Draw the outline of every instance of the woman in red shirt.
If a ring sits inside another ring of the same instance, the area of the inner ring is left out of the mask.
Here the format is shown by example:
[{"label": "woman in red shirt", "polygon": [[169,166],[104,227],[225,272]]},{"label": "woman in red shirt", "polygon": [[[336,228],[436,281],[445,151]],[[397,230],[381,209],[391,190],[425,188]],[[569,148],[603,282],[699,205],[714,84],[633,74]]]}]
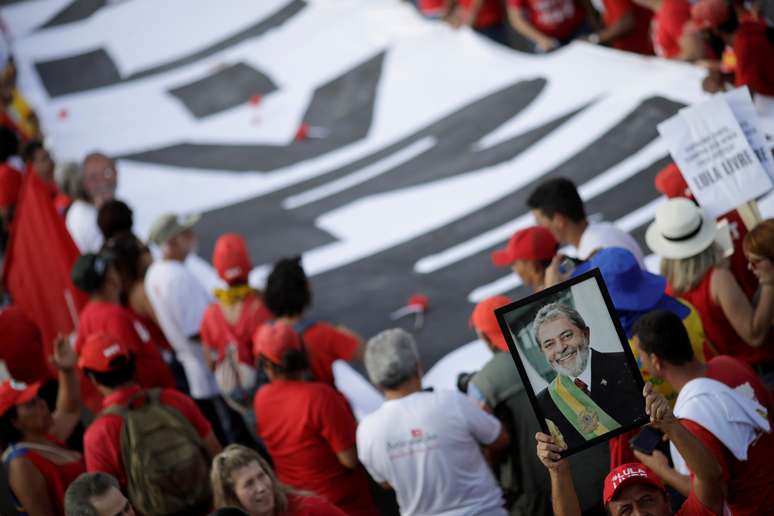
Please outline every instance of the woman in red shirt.
[{"label": "woman in red shirt", "polygon": [[66,488],[76,477],[85,472],[85,465],[81,454],[65,447],[63,443],[73,432],[80,418],[80,406],[78,382],[75,373],[76,356],[69,342],[61,336],[55,343],[52,361],[58,369],[59,387],[56,408],[52,415],[45,401],[37,395],[42,383],[28,385],[11,380],[0,385],[0,437],[8,446],[3,455],[3,461],[8,473],[10,487],[21,512],[29,516],[51,516],[64,514],[63,501]]},{"label": "woman in red shirt", "polygon": [[774,275],[770,271],[759,275],[760,295],[757,305],[753,306],[725,262],[721,260],[714,242],[716,231],[715,221],[705,214],[702,209],[687,199],[670,199],[657,208],[655,221],[648,229],[645,237],[649,247],[661,257],[661,272],[668,280],[667,293],[685,299],[693,305],[701,316],[706,335],[720,353],[738,357],[757,369],[765,383],[772,384],[765,376],[774,371],[774,348],[770,344],[769,334],[774,314]]},{"label": "woman in red shirt", "polygon": [[230,507],[239,508],[250,516],[346,516],[344,512],[321,498],[302,493],[279,482],[268,463],[255,450],[239,445],[230,445],[214,458],[211,473],[211,481],[215,509]]}]

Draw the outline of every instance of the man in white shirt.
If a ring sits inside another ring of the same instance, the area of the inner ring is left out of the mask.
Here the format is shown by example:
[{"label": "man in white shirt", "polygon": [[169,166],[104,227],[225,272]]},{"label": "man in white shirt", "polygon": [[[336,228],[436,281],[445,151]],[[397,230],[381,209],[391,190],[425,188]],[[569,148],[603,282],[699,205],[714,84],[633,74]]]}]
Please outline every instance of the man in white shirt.
[{"label": "man in white shirt", "polygon": [[395,490],[402,515],[487,516],[506,516],[502,492],[483,456],[481,445],[491,454],[506,449],[509,439],[500,422],[477,406],[474,401],[455,391],[424,391],[421,385],[421,369],[413,336],[400,329],[390,329],[369,340],[365,354],[365,363],[370,379],[384,393],[385,401],[381,408],[364,419],[357,428],[357,446],[359,459],[378,483]]},{"label": "man in white shirt", "polygon": [[98,253],[103,243],[103,237],[97,223],[98,209],[105,203],[114,198],[118,179],[118,173],[113,160],[101,153],[91,153],[83,161],[79,196],[68,209],[66,217],[66,226],[76,245],[82,254],[89,253]]},{"label": "man in white shirt", "polygon": [[152,226],[149,240],[161,247],[164,259],[155,261],[148,269],[144,282],[146,292],[156,315],[158,322],[184,371],[191,397],[196,400],[209,399],[218,396],[219,391],[213,374],[207,366],[202,345],[199,341],[199,330],[204,311],[213,299],[207,290],[184,264],[185,259],[195,246],[195,235],[192,228],[198,220],[198,216],[182,217],[165,213]]},{"label": "man in white shirt", "polygon": [[610,247],[624,247],[633,253],[641,267],[644,268],[644,258],[641,248],[631,236],[609,222],[600,222],[590,223],[587,219],[584,205],[573,182],[565,178],[554,178],[541,183],[528,198],[527,203],[533,214],[538,225],[549,229],[560,244],[574,246],[579,259],[586,260],[598,249]]}]

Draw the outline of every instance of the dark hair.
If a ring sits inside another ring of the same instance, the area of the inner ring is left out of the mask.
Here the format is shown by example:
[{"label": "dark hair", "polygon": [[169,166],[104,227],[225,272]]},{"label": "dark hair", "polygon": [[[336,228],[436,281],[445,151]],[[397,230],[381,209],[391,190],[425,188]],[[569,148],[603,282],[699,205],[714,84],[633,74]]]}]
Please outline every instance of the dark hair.
[{"label": "dark hair", "polygon": [[20,430],[14,425],[12,420],[17,417],[17,413],[16,406],[11,406],[0,418],[0,441],[6,446],[20,441],[23,436]]},{"label": "dark hair", "polygon": [[8,160],[8,158],[17,154],[19,150],[19,139],[15,132],[5,126],[0,126],[0,162],[4,162]]},{"label": "dark hair", "polygon": [[126,287],[132,286],[135,282],[143,280],[145,271],[141,270],[140,264],[142,256],[149,252],[148,248],[134,235],[130,233],[123,233],[115,236],[107,240],[103,246],[102,251],[111,256],[113,265],[121,278],[122,284]]},{"label": "dark hair", "polygon": [[673,365],[683,365],[693,360],[694,356],[693,351],[688,333],[680,317],[668,310],[659,309],[651,311],[637,320],[633,327],[632,335],[638,337],[641,349],[647,353],[654,354],[659,358]]},{"label": "dark hair", "polygon": [[283,354],[282,361],[278,364],[273,362],[262,356],[259,359],[259,367],[262,368],[269,364],[275,369],[278,374],[285,376],[294,375],[303,372],[309,368],[308,358],[305,350],[291,349]]},{"label": "dark hair", "polygon": [[129,358],[119,357],[114,358],[110,363],[111,370],[107,372],[100,372],[85,368],[83,373],[91,377],[100,385],[109,388],[115,388],[126,384],[133,381],[135,376],[135,362],[134,357],[131,353]]},{"label": "dark hair", "polygon": [[527,200],[527,204],[529,208],[542,212],[546,217],[551,218],[557,213],[561,214],[575,222],[579,222],[585,220],[586,214],[583,202],[579,195],[574,183],[568,179],[564,178],[554,178],[546,181],[540,184],[530,195]]},{"label": "dark hair", "polygon": [[100,207],[97,217],[97,223],[105,241],[117,235],[125,233],[131,233],[133,222],[133,213],[127,204],[119,200],[114,199],[107,202]]},{"label": "dark hair", "polygon": [[34,160],[35,154],[39,149],[46,149],[41,141],[36,139],[28,141],[22,148],[21,153],[21,157],[24,162],[28,163]]},{"label": "dark hair", "polygon": [[280,259],[274,266],[267,280],[264,296],[264,300],[268,308],[277,317],[300,315],[311,303],[311,293],[306,275],[301,265],[301,257]]}]

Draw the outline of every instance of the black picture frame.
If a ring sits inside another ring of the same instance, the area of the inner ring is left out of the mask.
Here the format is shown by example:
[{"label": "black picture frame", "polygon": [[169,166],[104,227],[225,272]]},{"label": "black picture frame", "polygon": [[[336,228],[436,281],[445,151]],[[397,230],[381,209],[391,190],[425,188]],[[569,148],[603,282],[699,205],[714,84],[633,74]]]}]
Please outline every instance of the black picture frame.
[{"label": "black picture frame", "polygon": [[[561,423],[570,430],[566,439],[567,448],[560,455],[566,457],[649,423],[649,418],[645,413],[642,393],[644,382],[626,336],[617,317],[611,298],[598,268],[594,268],[566,281],[494,310],[499,325],[541,428],[544,433],[551,434],[543,406],[550,406],[545,398],[551,398],[547,393],[541,396],[543,403],[539,402],[538,395],[544,391],[548,391],[547,387],[536,393],[514,336],[528,327],[522,324],[517,332],[513,332],[510,323],[514,313],[530,313],[534,307],[534,314],[544,305],[572,296],[572,287],[588,281],[594,281],[604,302],[606,312],[615,331],[623,356],[615,356],[616,360],[621,358],[622,375],[629,375],[633,385],[626,383],[624,389],[609,389],[611,397],[627,396],[626,401],[632,405],[624,407],[632,413],[626,421],[617,421],[620,426],[594,438],[586,438],[565,417]],[[591,328],[589,360],[606,354],[593,349],[593,328]],[[601,396],[608,392],[606,388],[598,388]],[[606,380],[602,379],[601,385],[606,385]],[[561,413],[557,407],[554,415]],[[588,418],[580,420],[588,423]],[[530,322],[528,331],[532,331]],[[556,371],[547,371],[556,375]],[[616,402],[613,407],[620,406]]]}]

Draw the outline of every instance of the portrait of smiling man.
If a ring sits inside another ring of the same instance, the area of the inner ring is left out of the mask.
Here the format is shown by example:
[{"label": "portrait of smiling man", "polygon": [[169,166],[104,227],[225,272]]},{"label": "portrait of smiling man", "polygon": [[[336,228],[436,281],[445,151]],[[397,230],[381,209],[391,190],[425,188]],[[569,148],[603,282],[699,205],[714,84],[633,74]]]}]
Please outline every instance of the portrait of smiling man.
[{"label": "portrait of smiling man", "polygon": [[571,448],[633,422],[642,414],[640,389],[631,372],[624,352],[602,352],[592,348],[593,332],[575,308],[555,301],[544,306],[538,311],[532,324],[533,334],[541,352],[550,366],[557,374],[547,387],[536,394],[537,399],[551,433]]}]

